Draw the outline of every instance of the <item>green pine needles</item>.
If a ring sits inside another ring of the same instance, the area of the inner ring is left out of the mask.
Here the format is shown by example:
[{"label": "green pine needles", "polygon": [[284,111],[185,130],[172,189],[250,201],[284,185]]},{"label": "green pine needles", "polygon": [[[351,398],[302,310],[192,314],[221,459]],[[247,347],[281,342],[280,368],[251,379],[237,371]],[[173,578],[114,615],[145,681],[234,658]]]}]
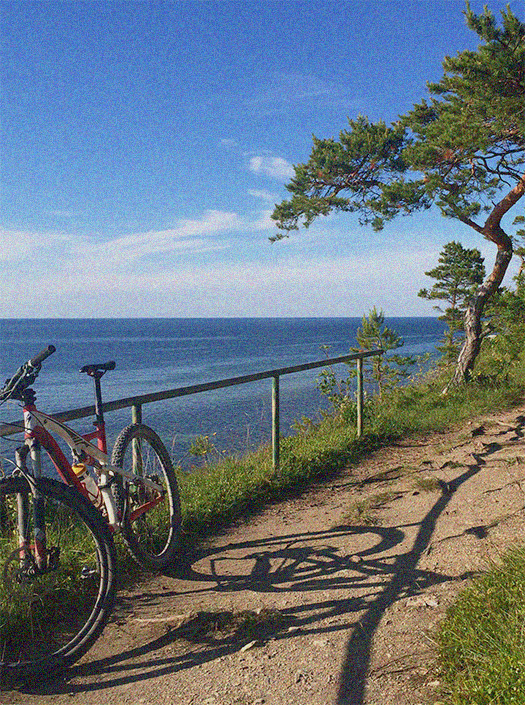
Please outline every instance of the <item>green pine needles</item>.
[{"label": "green pine needles", "polygon": [[[443,77],[439,82],[428,84],[429,96],[389,126],[382,121],[374,123],[364,116],[350,119],[337,138],[314,138],[309,161],[295,166],[295,175],[286,187],[292,196],[276,205],[273,215],[278,231],[271,239],[278,240],[299,227],[309,227],[316,218],[335,212],[356,213],[361,224],[380,230],[400,215],[414,215],[419,211],[431,208],[471,229],[494,244],[497,250],[493,267],[485,281],[479,284],[464,313],[464,341],[452,383],[469,380],[480,349],[484,308],[501,285],[513,253],[512,233],[503,229],[503,221],[525,193],[525,26],[508,6],[501,14],[501,27],[489,9],[477,16],[467,3],[465,15],[468,26],[482,42],[476,51],[466,50],[443,60]],[[359,231],[354,235],[365,247],[365,238]]]},{"label": "green pine needles", "polygon": [[435,307],[441,314],[438,318],[446,322],[447,328],[442,345],[438,348],[444,357],[445,362],[451,363],[457,356],[464,331],[464,315],[470,301],[485,277],[484,261],[479,250],[465,248],[458,242],[450,242],[445,245],[438,259],[438,265],[424,274],[436,280],[433,286],[429,289],[422,289],[418,292],[418,296],[430,300],[445,301],[445,308]]}]

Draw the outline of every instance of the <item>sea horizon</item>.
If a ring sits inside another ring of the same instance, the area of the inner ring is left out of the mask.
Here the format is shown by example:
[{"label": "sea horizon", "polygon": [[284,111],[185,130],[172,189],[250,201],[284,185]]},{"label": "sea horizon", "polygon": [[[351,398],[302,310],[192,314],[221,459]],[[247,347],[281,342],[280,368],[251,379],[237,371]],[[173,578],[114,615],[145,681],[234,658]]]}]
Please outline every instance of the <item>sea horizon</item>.
[{"label": "sea horizon", "polygon": [[[20,316],[0,317],[0,320],[9,321],[25,320],[30,321],[53,320],[93,320],[95,321],[106,320],[182,320],[186,321],[193,320],[302,320],[336,320],[357,319],[361,320],[368,313],[364,313],[359,315],[337,316],[228,316],[46,316],[38,317]],[[415,315],[401,316],[384,314],[385,320],[408,319],[427,319],[438,320],[440,316],[424,315]]]},{"label": "sea horizon", "polygon": [[[92,405],[91,380],[78,373],[80,367],[88,363],[116,360],[116,369],[103,377],[103,399],[108,402],[143,394],[201,384],[348,354],[356,343],[355,335],[363,317],[302,317],[224,317],[30,318],[0,318],[0,374],[4,380],[24,362],[49,344],[54,344],[58,351],[45,361],[35,386],[38,397],[37,406],[51,413]],[[175,461],[187,465],[197,461],[188,456],[188,448],[198,435],[210,436],[219,453],[244,452],[269,440],[271,429],[271,385],[269,380],[256,382],[143,406],[144,421],[156,429],[172,452]],[[319,390],[316,382],[320,369],[281,377],[281,426],[283,435],[290,435],[295,421],[305,416],[315,419],[328,403]],[[444,324],[434,317],[388,317],[385,322],[406,340],[400,353],[414,355],[433,353],[444,331]],[[107,419],[110,438],[131,421],[131,411],[127,410],[109,413]],[[3,407],[1,421],[9,420],[16,415]],[[90,423],[89,418],[72,425],[80,431]],[[345,365],[336,367],[338,376],[345,376]]]}]

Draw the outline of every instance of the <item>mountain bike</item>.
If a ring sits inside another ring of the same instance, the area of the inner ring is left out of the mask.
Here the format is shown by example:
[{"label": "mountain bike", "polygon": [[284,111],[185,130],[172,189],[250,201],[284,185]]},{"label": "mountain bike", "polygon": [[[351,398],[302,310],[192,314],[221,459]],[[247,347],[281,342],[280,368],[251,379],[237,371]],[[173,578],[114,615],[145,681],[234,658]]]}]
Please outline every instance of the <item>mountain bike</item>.
[{"label": "mountain bike", "polygon": [[[111,612],[115,591],[115,553],[112,534],[119,530],[134,560],[148,569],[162,569],[172,562],[176,554],[181,522],[180,503],[176,477],[168,452],[155,432],[143,424],[131,424],[117,436],[111,459],[108,455],[101,389],[101,377],[116,366],[114,362],[86,365],[80,370],[94,379],[95,399],[94,431],[81,435],[52,416],[36,409],[36,392],[30,387],[37,379],[43,361],[56,350],[50,346],[20,367],[0,391],[0,402],[15,400],[22,403],[24,442],[16,451],[10,474],[5,458],[0,469],[0,671],[25,674],[70,664],[87,651],[100,634]],[[71,450],[72,462],[67,459],[60,442]]]}]

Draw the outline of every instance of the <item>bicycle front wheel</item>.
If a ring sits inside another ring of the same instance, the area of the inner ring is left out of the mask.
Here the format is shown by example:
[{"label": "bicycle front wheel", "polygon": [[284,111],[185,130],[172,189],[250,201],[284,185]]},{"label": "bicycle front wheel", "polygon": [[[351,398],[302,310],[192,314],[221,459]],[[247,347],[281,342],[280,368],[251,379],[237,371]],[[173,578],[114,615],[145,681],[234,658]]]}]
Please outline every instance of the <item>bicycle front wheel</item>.
[{"label": "bicycle front wheel", "polygon": [[[159,437],[151,428],[142,424],[132,424],[123,430],[116,440],[112,455],[112,464],[134,474],[137,478],[130,481],[127,477],[117,476],[118,490],[122,493],[124,502],[124,516],[122,526],[122,536],[133,558],[145,568],[157,570],[167,567],[173,560],[177,552],[181,521],[180,501],[177,480],[169,454]],[[160,491],[140,482],[141,478],[149,480],[160,486]]]},{"label": "bicycle front wheel", "polygon": [[[111,534],[96,511],[74,488],[44,477],[36,481],[40,500],[37,504],[26,480],[20,476],[0,479],[0,680],[9,683],[13,679],[49,672],[72,663],[85,653],[99,636],[111,612],[115,593],[115,551]],[[35,527],[35,515],[39,516],[38,525],[45,527],[45,537]]]}]

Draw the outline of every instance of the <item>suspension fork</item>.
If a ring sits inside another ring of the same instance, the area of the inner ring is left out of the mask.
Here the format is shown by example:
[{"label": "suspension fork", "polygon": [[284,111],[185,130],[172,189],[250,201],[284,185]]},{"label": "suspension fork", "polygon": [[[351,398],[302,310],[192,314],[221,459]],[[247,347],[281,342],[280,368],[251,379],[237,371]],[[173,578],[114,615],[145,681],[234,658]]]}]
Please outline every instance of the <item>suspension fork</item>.
[{"label": "suspension fork", "polygon": [[[40,477],[40,446],[35,438],[31,440],[15,452],[17,466],[28,483],[33,500],[31,510],[28,493],[18,493],[17,498],[17,518],[18,538],[20,558],[22,562],[29,561],[33,558],[36,562],[37,568],[44,571],[47,567],[47,545],[45,523],[45,504],[42,496],[38,489],[36,478]],[[26,460],[29,453],[31,455],[35,476],[28,471]],[[33,544],[31,544],[29,516],[31,511],[33,516]]]}]

